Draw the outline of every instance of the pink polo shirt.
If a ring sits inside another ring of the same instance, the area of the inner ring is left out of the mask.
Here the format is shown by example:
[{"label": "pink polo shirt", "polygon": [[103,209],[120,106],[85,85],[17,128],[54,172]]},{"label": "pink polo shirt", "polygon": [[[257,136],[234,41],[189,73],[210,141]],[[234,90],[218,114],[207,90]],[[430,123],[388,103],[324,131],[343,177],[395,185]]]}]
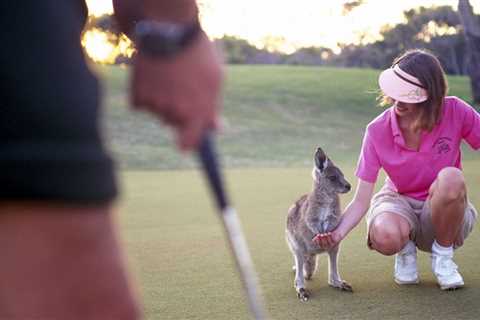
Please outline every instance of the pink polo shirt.
[{"label": "pink polo shirt", "polygon": [[399,193],[420,200],[426,200],[430,186],[436,178],[440,170],[446,167],[455,167],[461,169],[461,151],[460,146],[463,138],[474,150],[480,149],[480,115],[469,105],[457,97],[450,96],[445,98],[440,123],[430,132],[422,132],[419,151],[413,150],[407,147],[398,124],[396,115],[392,106],[367,125],[360,156],[357,164],[356,176],[366,182],[375,183],[377,179],[379,170],[383,168],[387,175],[386,184]]}]

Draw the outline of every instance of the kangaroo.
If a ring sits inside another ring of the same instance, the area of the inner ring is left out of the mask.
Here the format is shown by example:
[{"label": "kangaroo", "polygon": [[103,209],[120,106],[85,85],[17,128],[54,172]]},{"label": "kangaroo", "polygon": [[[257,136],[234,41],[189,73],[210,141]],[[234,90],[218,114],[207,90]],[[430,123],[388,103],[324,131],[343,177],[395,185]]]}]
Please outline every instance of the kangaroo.
[{"label": "kangaroo", "polygon": [[[313,190],[309,193],[304,195],[289,208],[286,224],[286,240],[294,259],[295,278],[294,283],[298,298],[302,301],[308,301],[310,294],[305,288],[304,279],[310,280],[315,271],[317,264],[317,255],[326,251],[312,241],[315,235],[332,231],[339,222],[341,213],[338,193],[348,193],[352,187],[345,179],[343,174],[326,155],[322,149],[318,147],[314,156],[314,167],[312,173],[313,181]],[[352,292],[352,287],[341,279],[338,271],[337,258],[339,250],[339,245],[328,251],[329,259],[329,285],[342,290]]]}]

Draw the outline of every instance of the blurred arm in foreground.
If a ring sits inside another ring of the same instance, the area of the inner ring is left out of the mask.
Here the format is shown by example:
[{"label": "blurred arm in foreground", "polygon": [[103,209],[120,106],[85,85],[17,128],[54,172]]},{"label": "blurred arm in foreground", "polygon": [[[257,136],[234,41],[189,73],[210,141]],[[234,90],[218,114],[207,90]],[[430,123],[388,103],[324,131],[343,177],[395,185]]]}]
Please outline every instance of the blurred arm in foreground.
[{"label": "blurred arm in foreground", "polygon": [[[3,256],[0,265],[0,319],[67,319],[71,320],[100,319],[134,320],[141,318],[141,309],[132,288],[114,221],[114,205],[118,193],[113,162],[105,146],[99,126],[100,92],[97,80],[88,67],[79,41],[88,14],[85,2],[76,0],[65,1],[46,0],[25,2],[23,6],[13,6],[6,2],[0,2],[0,41],[8,44],[8,50],[3,50],[0,55],[2,113],[9,116],[0,117],[0,247]],[[135,105],[152,112],[177,130],[179,146],[187,150],[194,148],[205,129],[214,126],[222,77],[221,67],[213,47],[198,24],[197,9],[195,1],[115,1],[115,3],[116,15],[127,34],[134,35],[140,47],[133,70],[132,99]]]},{"label": "blurred arm in foreground", "polygon": [[217,111],[220,105],[220,96],[223,74],[220,60],[215,48],[201,28],[198,19],[198,10],[195,0],[160,1],[146,0],[140,3],[133,0],[113,0],[115,15],[122,29],[136,44],[138,51],[134,61],[131,80],[131,102],[137,109],[148,111],[175,129],[177,137],[177,145],[182,150],[191,150],[197,147],[205,129],[215,129],[217,122]]}]

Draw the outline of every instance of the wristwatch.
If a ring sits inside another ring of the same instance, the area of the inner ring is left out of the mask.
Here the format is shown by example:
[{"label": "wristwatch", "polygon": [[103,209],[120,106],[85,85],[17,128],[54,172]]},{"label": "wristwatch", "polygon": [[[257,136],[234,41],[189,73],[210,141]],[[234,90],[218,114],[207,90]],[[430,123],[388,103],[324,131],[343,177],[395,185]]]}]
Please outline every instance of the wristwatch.
[{"label": "wristwatch", "polygon": [[179,23],[163,22],[151,20],[141,20],[135,24],[134,35],[134,41],[139,52],[153,58],[169,58],[174,56],[180,52],[190,44],[202,30],[200,24],[197,19],[195,22],[184,24]]}]

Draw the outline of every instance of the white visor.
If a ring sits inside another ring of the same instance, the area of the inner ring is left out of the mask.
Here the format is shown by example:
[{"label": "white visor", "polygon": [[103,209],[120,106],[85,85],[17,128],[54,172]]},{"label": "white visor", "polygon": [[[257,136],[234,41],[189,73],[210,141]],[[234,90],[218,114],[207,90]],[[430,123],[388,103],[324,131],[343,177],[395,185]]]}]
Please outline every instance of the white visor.
[{"label": "white visor", "polygon": [[378,80],[380,88],[385,95],[397,101],[408,103],[418,103],[426,101],[428,98],[428,94],[424,87],[418,79],[402,70],[397,64],[392,68],[384,70],[380,75]]}]

